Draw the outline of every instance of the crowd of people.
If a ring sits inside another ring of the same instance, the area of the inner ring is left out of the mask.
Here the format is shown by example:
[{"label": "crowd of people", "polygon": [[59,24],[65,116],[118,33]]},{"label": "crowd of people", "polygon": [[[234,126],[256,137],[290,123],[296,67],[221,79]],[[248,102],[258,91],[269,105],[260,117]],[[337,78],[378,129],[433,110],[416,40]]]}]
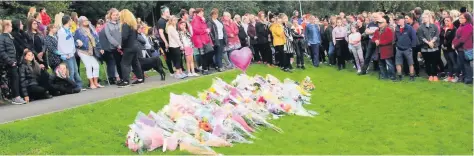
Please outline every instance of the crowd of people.
[{"label": "crowd of people", "polygon": [[[464,7],[460,10],[441,10],[437,12],[417,8],[407,13],[367,12],[347,15],[343,12],[332,16],[301,15],[295,10],[290,18],[287,14],[260,11],[256,14],[249,13],[232,15],[228,12],[220,13],[218,9],[212,9],[207,17],[203,8],[182,9],[177,15],[171,15],[169,7],[163,6],[160,9],[161,16],[155,26],[150,26],[126,9],[120,11],[114,8],[110,9],[104,19],[99,19],[94,27],[87,17],[81,16],[74,12],[70,16],[62,13],[56,14],[53,22],[43,7],[38,13],[33,6],[28,12],[25,30],[22,20],[0,20],[0,71],[2,75],[2,96],[11,100],[12,104],[25,104],[32,100],[48,98],[61,95],[78,93],[84,90],[79,70],[82,61],[88,82],[88,89],[95,89],[105,87],[100,84],[100,64],[105,63],[107,81],[120,87],[125,87],[131,84],[141,84],[145,82],[145,71],[156,70],[164,81],[166,76],[163,68],[169,69],[170,76],[179,79],[209,74],[212,68],[219,72],[235,67],[229,57],[232,52],[243,47],[249,47],[253,53],[253,63],[276,67],[286,72],[292,72],[294,63],[297,69],[305,70],[305,57],[310,57],[312,66],[318,67],[322,64],[337,66],[338,70],[346,69],[346,62],[351,63],[359,75],[366,75],[372,62],[374,71],[379,71],[379,78],[401,81],[404,74],[412,81],[420,75],[420,68],[424,66],[429,81],[435,82],[442,78],[446,81],[472,84],[472,44],[473,40],[472,16]],[[130,72],[133,72],[135,81],[131,82]],[[164,58],[166,67],[163,66],[160,56]]]}]

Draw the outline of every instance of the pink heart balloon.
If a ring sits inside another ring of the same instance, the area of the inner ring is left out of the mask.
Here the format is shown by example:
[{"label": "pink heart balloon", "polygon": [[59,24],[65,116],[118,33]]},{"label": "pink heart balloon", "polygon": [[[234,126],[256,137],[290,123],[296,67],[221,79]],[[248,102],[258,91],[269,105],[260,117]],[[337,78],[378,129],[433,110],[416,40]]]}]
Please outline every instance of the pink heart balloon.
[{"label": "pink heart balloon", "polygon": [[236,50],[232,51],[231,56],[230,54],[230,59],[234,65],[242,71],[245,72],[250,64],[251,62],[252,57],[252,53],[250,49],[248,47],[244,47],[239,50]]}]

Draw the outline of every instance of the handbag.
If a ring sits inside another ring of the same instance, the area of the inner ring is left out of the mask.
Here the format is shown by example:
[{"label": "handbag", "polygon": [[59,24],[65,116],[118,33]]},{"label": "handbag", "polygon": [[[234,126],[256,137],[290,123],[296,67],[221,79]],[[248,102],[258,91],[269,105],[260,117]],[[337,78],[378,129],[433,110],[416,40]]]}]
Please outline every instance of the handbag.
[{"label": "handbag", "polygon": [[468,50],[464,52],[465,58],[467,61],[472,61],[473,59],[473,49],[469,49],[471,50]]},{"label": "handbag", "polygon": [[203,50],[204,54],[214,51],[214,49],[211,43],[208,43],[203,46]]}]

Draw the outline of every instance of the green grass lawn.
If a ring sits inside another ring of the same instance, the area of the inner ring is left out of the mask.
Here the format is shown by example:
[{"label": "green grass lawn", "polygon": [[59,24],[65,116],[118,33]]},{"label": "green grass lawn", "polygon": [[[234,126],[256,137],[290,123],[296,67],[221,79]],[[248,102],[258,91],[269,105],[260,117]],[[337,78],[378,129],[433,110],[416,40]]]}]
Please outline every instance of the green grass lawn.
[{"label": "green grass lawn", "polygon": [[[304,71],[297,70],[293,73],[285,73],[275,68],[254,65],[248,70],[249,75],[270,73],[281,79],[288,77],[298,81],[309,75],[317,87],[312,93],[312,105],[307,105],[306,109],[318,111],[320,115],[313,118],[294,116],[287,116],[272,122],[284,130],[283,135],[268,129],[255,133],[259,139],[252,144],[236,144],[232,147],[214,149],[218,152],[225,154],[365,154],[428,154],[432,155],[445,154],[473,154],[473,98],[471,86],[441,82],[432,83],[420,78],[413,82],[402,82],[380,81],[374,76],[357,76],[354,71],[338,71],[331,67],[324,66],[317,68],[310,67]],[[0,154],[56,154],[60,155],[71,154],[134,154],[124,147],[125,136],[138,111],[147,113],[151,110],[157,111],[169,101],[169,92],[180,93],[186,92],[196,95],[197,91],[210,87],[212,77],[208,76],[199,79],[93,104],[62,112],[37,117],[22,121],[0,125]],[[217,75],[228,82],[241,72],[232,71]],[[165,154],[187,154],[182,152],[169,152]],[[147,154],[160,154],[163,152],[155,151]]]}]

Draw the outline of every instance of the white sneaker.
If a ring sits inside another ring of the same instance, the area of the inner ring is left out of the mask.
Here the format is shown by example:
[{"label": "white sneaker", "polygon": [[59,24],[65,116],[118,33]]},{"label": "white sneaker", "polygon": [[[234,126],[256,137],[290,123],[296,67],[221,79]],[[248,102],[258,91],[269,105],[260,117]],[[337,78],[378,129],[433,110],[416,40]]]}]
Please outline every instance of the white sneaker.
[{"label": "white sneaker", "polygon": [[199,74],[195,73],[193,73],[193,76],[197,76],[195,77],[200,76]]},{"label": "white sneaker", "polygon": [[459,78],[456,76],[450,81],[454,83],[458,82]]},{"label": "white sneaker", "polygon": [[357,69],[357,73],[361,73],[361,72],[360,68],[358,71]]},{"label": "white sneaker", "polygon": [[353,68],[354,69],[357,67],[354,65]]},{"label": "white sneaker", "polygon": [[195,76],[191,73],[188,73],[187,75],[188,77],[192,77]]}]

